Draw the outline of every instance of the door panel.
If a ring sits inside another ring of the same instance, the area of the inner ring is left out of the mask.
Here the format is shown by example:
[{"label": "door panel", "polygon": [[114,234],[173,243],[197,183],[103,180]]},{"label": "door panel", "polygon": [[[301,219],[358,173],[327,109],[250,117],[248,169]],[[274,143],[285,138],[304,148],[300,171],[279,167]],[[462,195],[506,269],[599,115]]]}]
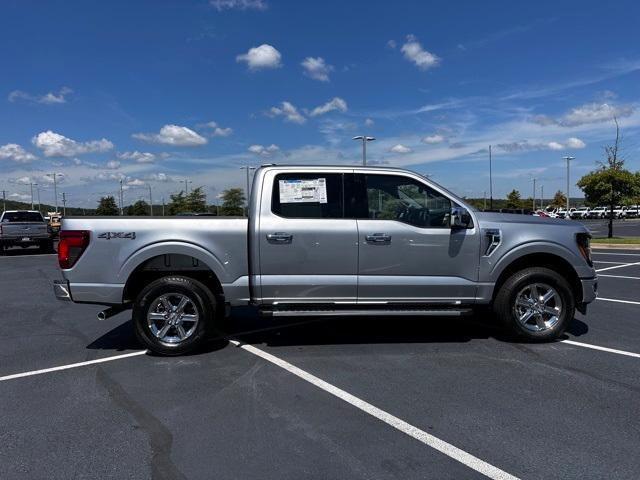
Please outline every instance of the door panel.
[{"label": "door panel", "polygon": [[[261,209],[259,232],[260,274],[261,293],[263,303],[333,303],[337,301],[355,302],[357,298],[357,274],[358,240],[356,219],[343,219],[342,173],[302,173],[282,174],[275,175],[271,180],[274,184],[273,191],[265,195]],[[316,188],[311,182],[318,179],[321,186],[326,181],[326,198],[312,191],[303,193],[298,198],[289,183],[283,187],[284,195],[280,196],[280,182],[294,182],[299,180],[306,181],[310,189]]]},{"label": "door panel", "polygon": [[384,301],[401,302],[471,302],[475,299],[479,248],[477,228],[453,230],[449,227],[449,214],[452,203],[448,197],[417,179],[397,174],[367,174],[355,176],[353,189],[361,198],[356,207],[359,237],[358,284],[358,301],[363,303]]}]

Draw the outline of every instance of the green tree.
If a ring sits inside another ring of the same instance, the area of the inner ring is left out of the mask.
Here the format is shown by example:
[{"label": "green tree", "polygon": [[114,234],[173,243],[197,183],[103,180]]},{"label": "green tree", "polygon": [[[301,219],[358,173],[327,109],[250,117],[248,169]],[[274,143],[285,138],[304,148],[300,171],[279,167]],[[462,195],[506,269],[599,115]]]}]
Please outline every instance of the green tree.
[{"label": "green tree", "polygon": [[513,209],[518,209],[522,208],[522,201],[520,192],[514,189],[506,197],[507,201],[506,208]]},{"label": "green tree", "polygon": [[182,213],[187,211],[186,204],[186,197],[183,191],[181,191],[177,194],[170,194],[170,202],[168,206],[169,215],[177,215],[178,213]]},{"label": "green tree", "polygon": [[549,205],[549,207],[555,208],[559,208],[566,207],[567,198],[566,197],[562,191],[558,190],[555,194],[552,200]]},{"label": "green tree", "polygon": [[143,200],[138,200],[127,208],[126,214],[130,216],[145,216],[149,214],[149,207],[148,203]]},{"label": "green tree", "polygon": [[223,192],[221,197],[222,199],[222,204],[219,209],[220,215],[229,216],[239,216],[243,214],[243,207],[246,199],[242,188],[231,188]]},{"label": "green tree", "polygon": [[185,207],[186,211],[190,212],[199,213],[207,211],[206,200],[206,195],[204,192],[202,187],[197,187],[185,196]]},{"label": "green tree", "polygon": [[578,187],[583,190],[587,202],[592,205],[604,204],[609,206],[610,210],[608,229],[608,238],[613,238],[613,209],[625,199],[634,196],[638,191],[637,176],[624,168],[624,160],[619,158],[620,150],[620,134],[617,120],[614,116],[614,121],[616,128],[616,135],[614,143],[604,147],[606,159],[606,163],[601,163],[597,169],[588,173],[577,182]]},{"label": "green tree", "polygon": [[118,207],[113,196],[108,196],[104,197],[101,197],[98,203],[98,206],[96,210],[96,215],[105,216],[109,216],[118,215],[119,211]]}]

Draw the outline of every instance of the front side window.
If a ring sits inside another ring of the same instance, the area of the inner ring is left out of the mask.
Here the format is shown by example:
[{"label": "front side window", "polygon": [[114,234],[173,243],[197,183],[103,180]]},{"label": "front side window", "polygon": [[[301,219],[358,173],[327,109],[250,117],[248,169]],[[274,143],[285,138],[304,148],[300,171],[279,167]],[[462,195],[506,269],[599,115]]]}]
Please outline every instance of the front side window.
[{"label": "front side window", "polygon": [[273,185],[272,198],[272,213],[287,218],[319,218],[332,219],[343,218],[343,174],[329,173],[285,173],[276,175]]},{"label": "front side window", "polygon": [[445,196],[428,186],[411,178],[397,175],[383,175],[367,174],[354,176],[352,189],[356,198],[352,212],[358,218],[393,220],[423,228],[450,228],[450,222],[451,200]]}]

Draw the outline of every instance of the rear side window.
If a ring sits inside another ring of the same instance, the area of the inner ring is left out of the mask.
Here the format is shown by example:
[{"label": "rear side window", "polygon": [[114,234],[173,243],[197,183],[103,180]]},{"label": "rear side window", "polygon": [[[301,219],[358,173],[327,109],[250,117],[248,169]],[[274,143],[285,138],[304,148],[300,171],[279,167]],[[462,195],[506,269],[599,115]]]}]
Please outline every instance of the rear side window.
[{"label": "rear side window", "polygon": [[15,222],[44,222],[43,218],[41,214],[37,212],[30,212],[26,211],[24,212],[6,212],[2,218],[2,223]]},{"label": "rear side window", "polygon": [[287,218],[343,218],[344,211],[343,202],[343,174],[327,173],[287,173],[276,175],[273,186],[272,203],[272,213]]}]

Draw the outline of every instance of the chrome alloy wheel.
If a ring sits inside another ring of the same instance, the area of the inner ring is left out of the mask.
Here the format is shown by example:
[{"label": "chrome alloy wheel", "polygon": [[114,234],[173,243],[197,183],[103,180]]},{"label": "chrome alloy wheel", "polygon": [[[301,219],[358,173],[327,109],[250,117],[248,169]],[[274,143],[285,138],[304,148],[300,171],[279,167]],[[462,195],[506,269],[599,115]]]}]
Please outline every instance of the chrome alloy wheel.
[{"label": "chrome alloy wheel", "polygon": [[562,313],[562,300],[558,292],[552,287],[543,283],[533,283],[522,288],[515,297],[514,313],[519,323],[528,330],[535,332],[540,332],[548,330],[552,328],[560,321],[560,317]]},{"label": "chrome alloy wheel", "polygon": [[199,314],[194,304],[188,296],[178,293],[168,293],[162,295],[154,300],[151,304],[147,316],[147,324],[152,334],[161,341],[170,344],[178,344],[191,336],[195,331],[199,321]]}]

